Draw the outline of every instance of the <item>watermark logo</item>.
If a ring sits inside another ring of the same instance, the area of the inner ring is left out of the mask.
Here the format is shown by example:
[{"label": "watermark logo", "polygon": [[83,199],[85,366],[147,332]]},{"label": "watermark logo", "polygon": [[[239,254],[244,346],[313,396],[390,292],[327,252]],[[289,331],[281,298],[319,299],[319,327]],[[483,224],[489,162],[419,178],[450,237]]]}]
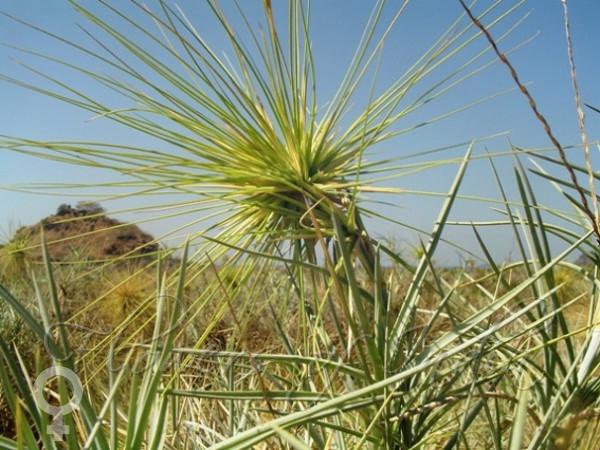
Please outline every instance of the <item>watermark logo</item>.
[{"label": "watermark logo", "polygon": [[[34,386],[34,396],[40,409],[52,416],[52,422],[47,428],[47,433],[53,436],[54,440],[62,442],[64,438],[69,432],[69,427],[64,425],[63,416],[70,413],[80,404],[83,394],[83,388],[79,377],[71,370],[61,366],[48,368],[41,372],[36,379]],[[67,379],[71,384],[73,395],[67,403],[61,406],[50,405],[44,396],[44,388],[48,380],[58,376]]]}]

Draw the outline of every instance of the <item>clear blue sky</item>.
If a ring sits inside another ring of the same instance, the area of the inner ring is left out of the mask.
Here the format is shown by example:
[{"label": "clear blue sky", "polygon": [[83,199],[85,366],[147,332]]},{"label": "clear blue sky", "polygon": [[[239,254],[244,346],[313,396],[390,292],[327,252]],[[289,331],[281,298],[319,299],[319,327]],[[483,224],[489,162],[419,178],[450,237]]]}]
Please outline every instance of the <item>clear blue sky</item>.
[{"label": "clear blue sky", "polygon": [[[569,75],[562,24],[562,10],[559,0],[528,0],[514,15],[511,22],[529,11],[529,17],[502,46],[505,50],[538,33],[538,37],[511,56],[523,80],[531,82],[531,90],[562,143],[578,143],[577,124]],[[507,131],[512,143],[523,146],[549,146],[548,142],[520,94],[512,92],[436,124],[421,128],[386,145],[381,154],[398,156]],[[131,143],[146,143],[146,138],[102,120],[89,121],[90,114],[10,84],[0,82],[0,134],[43,139],[84,139]],[[348,63],[374,2],[366,0],[313,0],[313,40],[318,70],[320,102],[328,100]],[[462,10],[455,0],[413,0],[386,44],[379,84],[385,86],[394,80],[424,50],[430,45]],[[574,0],[570,6],[579,79],[584,99],[588,103],[600,105],[600,58],[598,43],[600,39],[600,2],[593,0]],[[0,184],[4,186],[35,182],[85,182],[115,179],[114,175],[73,168],[0,150]],[[2,0],[0,10],[47,28],[73,40],[87,41],[76,24],[86,22],[73,11],[66,0]],[[406,121],[405,125],[414,124],[481,98],[514,87],[503,65],[496,64]],[[11,224],[30,224],[53,212],[60,202],[76,202],[79,198],[41,196],[0,190],[0,229],[8,230]],[[76,63],[86,63],[81,57],[46,37],[0,16],[0,42],[59,56]],[[43,83],[16,63],[13,58],[29,62],[37,68],[94,93],[98,87],[66,71],[6,47],[0,47],[0,72],[27,81]],[[425,229],[431,229],[440,200],[415,196],[397,196],[389,199],[399,205],[394,217]],[[432,191],[445,191],[451,182],[455,165],[392,182],[395,186]],[[218,51],[226,50],[214,20],[197,0],[179,0],[179,4]],[[487,162],[476,162],[471,165],[462,193],[498,197]],[[454,218],[479,220],[495,217],[487,204],[461,201],[454,212]],[[487,229],[485,234],[495,255],[505,257],[514,249],[503,230]],[[373,222],[374,233],[416,243],[415,234],[396,226]],[[478,248],[470,230],[452,228],[446,236],[474,251]],[[502,137],[477,146],[476,152],[508,150],[507,137]],[[251,20],[258,21],[261,2],[257,0],[242,0]],[[600,115],[588,113],[588,132],[594,140],[600,132]],[[508,184],[512,184],[510,158],[498,159],[499,167]],[[536,182],[541,200],[557,201],[545,182]],[[173,225],[175,221],[143,225],[148,231],[159,234]],[[438,256],[442,261],[456,262],[455,251],[445,247]],[[131,199],[107,205],[109,209],[132,206]],[[458,156],[465,150],[465,146],[443,153],[439,157]],[[125,0],[114,2],[135,16],[135,9]],[[479,9],[490,1],[480,0]],[[275,7],[285,2],[274,0]],[[232,3],[223,0],[227,8]],[[390,1],[391,7],[400,1]]]}]

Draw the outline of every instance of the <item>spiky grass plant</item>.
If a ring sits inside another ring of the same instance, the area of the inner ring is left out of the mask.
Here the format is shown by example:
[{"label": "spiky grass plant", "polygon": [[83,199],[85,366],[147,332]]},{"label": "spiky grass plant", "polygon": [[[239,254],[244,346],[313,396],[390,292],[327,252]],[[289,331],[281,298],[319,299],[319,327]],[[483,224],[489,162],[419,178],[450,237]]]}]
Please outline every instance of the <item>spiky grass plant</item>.
[{"label": "spiky grass plant", "polygon": [[[475,38],[470,25],[457,21],[403,74],[382,90],[376,82],[378,58],[393,27],[401,18],[408,2],[402,3],[394,13],[384,0],[375,4],[353,58],[333,97],[325,100],[317,91],[318,81],[311,41],[310,4],[303,2],[288,2],[285,33],[280,30],[273,9],[284,6],[263,1],[265,34],[257,33],[240,7],[240,18],[248,27],[245,33],[235,28],[217,2],[206,2],[230,45],[232,61],[217,55],[181,9],[160,1],[155,12],[134,0],[142,19],[155,22],[157,32],[150,31],[116,6],[104,1],[98,2],[112,19],[100,19],[100,14],[73,0],[72,4],[93,27],[84,31],[97,47],[88,47],[27,24],[33,30],[45,34],[107,68],[107,74],[50,56],[27,52],[85,76],[122,96],[130,104],[117,109],[62,81],[25,65],[58,89],[44,89],[3,75],[4,80],[35,90],[157,139],[161,146],[153,149],[107,143],[57,142],[5,139],[3,144],[10,149],[80,165],[113,170],[126,175],[130,180],[110,186],[130,188],[140,193],[191,195],[190,201],[164,206],[166,216],[189,214],[199,217],[191,225],[212,220],[217,239],[230,246],[274,254],[276,247],[298,242],[302,252],[310,254],[316,238],[333,235],[332,215],[336,216],[350,237],[367,234],[361,217],[368,215],[358,198],[361,194],[390,191],[373,185],[390,170],[389,160],[373,159],[373,147],[409,131],[413,126],[405,122],[410,115],[490,64],[484,61],[485,51],[459,59]],[[518,4],[498,13],[498,4],[491,5],[482,15],[500,24]],[[369,88],[368,101],[357,111],[350,107],[364,88]],[[140,36],[139,42],[130,37],[128,29]],[[440,80],[433,75],[446,66]],[[125,50],[128,61],[118,55]]]},{"label": "spiky grass plant", "polygon": [[[160,1],[156,12],[132,1],[160,30],[155,34],[110,3],[99,0],[110,20],[73,1],[73,6],[103,34],[87,33],[100,49],[94,50],[25,24],[103,64],[111,73],[105,74],[45,55],[33,54],[81,73],[130,100],[132,106],[115,108],[62,81],[40,73],[57,91],[31,85],[24,86],[76,106],[162,141],[162,149],[150,149],[112,143],[46,142],[9,138],[3,144],[12,150],[125,174],[130,180],[106,186],[134,190],[135,194],[187,195],[190,199],[158,205],[166,217],[188,213],[198,215],[188,226],[213,221],[190,238],[201,241],[188,268],[193,277],[210,276],[210,283],[173,319],[185,330],[208,310],[213,315],[190,347],[172,348],[185,331],[171,327],[163,347],[153,341],[151,357],[140,392],[133,383],[132,397],[140,393],[140,409],[130,411],[125,439],[120,435],[118,405],[110,399],[99,411],[112,413],[109,444],[90,404],[82,405],[82,432],[69,441],[70,448],[80,448],[82,441],[104,448],[241,448],[263,445],[279,448],[451,448],[468,445],[520,448],[535,428],[528,445],[542,448],[583,439],[576,429],[582,418],[594,413],[596,385],[592,375],[597,364],[592,360],[580,381],[574,375],[583,365],[580,343],[564,318],[564,309],[581,299],[577,296],[559,303],[553,269],[575,250],[587,245],[589,234],[568,236],[566,248],[554,257],[546,247],[546,229],[521,169],[517,175],[525,221],[514,215],[507,198],[500,199],[518,240],[522,231],[528,233],[529,253],[521,242],[524,275],[518,283],[507,283],[505,268],[490,258],[491,274],[481,281],[464,272],[450,277],[432,264],[471,156],[472,146],[468,146],[427,243],[414,267],[384,245],[370,237],[363,220],[373,212],[363,202],[365,193],[396,192],[380,183],[403,173],[402,168],[373,158],[376,145],[412,129],[402,123],[413,112],[488,65],[483,50],[461,63],[456,58],[477,38],[471,25],[458,21],[408,71],[383,90],[370,89],[367,104],[352,118],[351,102],[377,73],[376,61],[386,38],[406,7],[405,1],[391,17],[384,13],[385,1],[377,2],[351,64],[332,99],[324,106],[318,96],[307,3],[290,1],[287,13],[287,34],[282,34],[270,1],[264,1],[265,34],[258,34],[249,25],[245,40],[215,1],[207,2],[232,47],[233,64],[218,56],[181,10]],[[233,340],[217,351],[204,348],[210,333],[225,316],[239,333],[248,328],[258,298],[263,299],[280,343],[278,353],[252,352]],[[119,333],[153,302],[150,297],[77,362],[85,370],[86,385],[98,381],[101,369],[84,364],[111,349],[139,348],[143,328],[122,338]],[[13,401],[22,441],[36,444],[29,423],[39,423],[36,406],[28,402],[28,422]],[[3,377],[3,385],[27,397],[25,377],[6,360],[13,378]],[[519,3],[500,12],[497,1],[480,15],[494,25],[507,18]],[[0,293],[43,339],[44,330],[11,295]],[[387,257],[411,280],[399,287],[382,264]],[[182,355],[181,364],[168,374],[159,370],[166,355]],[[454,64],[440,80],[423,86],[435,69]],[[89,304],[68,319],[75,321],[96,304]],[[49,348],[52,355],[65,351],[57,343]],[[159,426],[144,436],[152,417]],[[20,444],[2,439],[8,449]],[[109,400],[117,389],[114,382],[109,390]],[[166,399],[172,408],[166,422]],[[477,233],[485,255],[490,254]],[[133,40],[131,30],[144,41]]]},{"label": "spiky grass plant", "polygon": [[[34,86],[2,74],[1,79],[89,111],[98,119],[110,120],[159,142],[154,149],[110,142],[53,142],[11,138],[2,139],[5,148],[71,164],[113,171],[125,176],[125,181],[91,186],[122,190],[116,198],[143,196],[166,199],[146,209],[152,220],[188,216],[192,220],[160,237],[179,237],[189,231],[195,244],[190,281],[227,255],[230,263],[239,266],[233,298],[239,295],[251,273],[256,281],[247,298],[261,285],[255,274],[267,274],[273,264],[289,262],[291,272],[318,265],[321,257],[331,273],[336,263],[330,242],[337,237],[353,242],[350,251],[370,277],[374,276],[375,243],[363,224],[369,215],[398,224],[392,217],[381,216],[365,201],[368,194],[403,192],[398,188],[382,186],[382,182],[428,167],[429,163],[399,171],[393,163],[397,156],[387,159],[376,155],[377,146],[420,126],[438,121],[472,105],[411,125],[408,121],[413,114],[489,66],[488,51],[469,51],[477,36],[472,24],[458,19],[406,71],[382,89],[377,82],[379,57],[394,26],[401,20],[408,2],[392,7],[382,0],[374,5],[353,58],[331,99],[316,90],[319,84],[311,42],[310,3],[289,1],[285,15],[285,30],[273,9],[281,5],[263,1],[264,33],[257,32],[240,6],[238,18],[246,30],[236,29],[217,1],[206,2],[229,45],[230,60],[211,47],[183,10],[160,0],[153,10],[133,0],[132,7],[157,28],[154,32],[116,5],[100,0],[97,12],[74,0],[71,5],[91,24],[84,30],[92,45],[75,42],[13,17],[20,23],[93,61],[94,67],[83,67],[53,56],[22,49],[27,54],[87,77],[126,100],[126,106],[109,104],[70,84],[23,63],[51,87]],[[495,25],[508,21],[522,1],[503,9],[500,2],[493,3],[481,13]],[[206,291],[195,306],[223,293],[218,283]],[[521,23],[519,19],[508,25],[503,38]],[[188,316],[191,323],[198,313],[191,309]],[[83,185],[57,187],[82,189]],[[341,285],[334,288],[342,298]],[[359,100],[364,106],[351,108]],[[96,350],[106,349],[107,341]],[[224,316],[227,307],[217,313]]]}]

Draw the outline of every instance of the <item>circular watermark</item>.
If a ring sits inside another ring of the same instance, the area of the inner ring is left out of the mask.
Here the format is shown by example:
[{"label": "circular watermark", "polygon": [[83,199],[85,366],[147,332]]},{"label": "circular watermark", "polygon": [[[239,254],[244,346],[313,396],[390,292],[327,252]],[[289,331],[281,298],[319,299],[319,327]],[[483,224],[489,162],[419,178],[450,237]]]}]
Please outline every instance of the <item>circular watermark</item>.
[{"label": "circular watermark", "polygon": [[[77,374],[68,368],[60,366],[53,366],[42,371],[35,380],[33,393],[37,404],[40,409],[52,416],[52,422],[47,428],[47,433],[52,434],[57,441],[62,441],[64,435],[68,434],[69,428],[63,424],[63,416],[72,412],[80,404],[83,394],[83,386]],[[44,395],[44,388],[48,380],[55,377],[62,377],[69,381],[71,385],[73,394],[67,403],[61,406],[51,405],[46,399]]]}]

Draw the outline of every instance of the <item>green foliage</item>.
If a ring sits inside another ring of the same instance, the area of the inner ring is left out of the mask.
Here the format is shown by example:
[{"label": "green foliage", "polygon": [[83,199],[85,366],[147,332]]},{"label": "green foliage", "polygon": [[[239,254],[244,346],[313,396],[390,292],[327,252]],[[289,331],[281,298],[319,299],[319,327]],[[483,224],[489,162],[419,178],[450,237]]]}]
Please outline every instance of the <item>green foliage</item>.
[{"label": "green foliage", "polygon": [[29,247],[29,242],[27,238],[16,233],[9,241],[2,245],[0,249],[0,280],[5,282],[8,280],[16,278],[27,272],[29,255],[27,251]]},{"label": "green foliage", "polygon": [[[472,142],[459,160],[426,162],[407,172],[456,162],[458,166],[435,223],[418,252],[416,266],[406,262],[395,248],[370,236],[364,221],[369,216],[395,221],[366,207],[365,194],[399,192],[380,183],[403,174],[403,168],[374,157],[375,145],[412,129],[401,125],[405,117],[488,65],[481,62],[485,49],[461,64],[457,58],[478,36],[472,25],[457,21],[408,71],[379,93],[373,89],[365,108],[352,118],[349,106],[361,85],[377,75],[376,61],[389,30],[402,15],[403,5],[386,22],[383,1],[377,2],[354,57],[332,100],[323,108],[317,97],[308,5],[290,0],[283,34],[272,10],[280,5],[265,1],[263,35],[248,27],[249,43],[242,39],[215,0],[207,3],[230,43],[235,62],[230,64],[211,49],[181,10],[159,1],[157,12],[138,6],[160,28],[154,34],[111,4],[101,1],[102,15],[73,0],[74,7],[108,40],[92,37],[110,56],[26,24],[115,71],[121,79],[52,57],[29,52],[87,76],[131,101],[132,107],[115,109],[48,75],[43,75],[57,91],[4,79],[77,106],[162,141],[159,150],[110,143],[54,142],[5,138],[6,148],[68,163],[114,171],[129,177],[128,181],[109,183],[103,187],[137,189],[133,196],[186,194],[192,199],[161,203],[165,218],[188,212],[200,217],[186,226],[211,223],[187,239],[178,269],[170,256],[128,270],[102,263],[76,264],[55,270],[42,243],[44,279],[34,270],[31,280],[37,313],[18,295],[0,285],[0,297],[44,348],[54,367],[75,371],[86,387],[80,406],[64,418],[70,430],[63,445],[70,449],[323,448],[425,449],[430,448],[594,448],[593,432],[598,426],[598,275],[567,260],[578,251],[594,254],[597,249],[582,218],[538,203],[517,148],[514,181],[518,199],[509,199],[490,156],[499,192],[497,211],[517,242],[519,259],[509,264],[494,260],[480,231],[488,222],[449,221],[474,151]],[[43,361],[32,368],[22,364],[21,349],[4,336],[0,341],[0,384],[15,424],[16,437],[0,437],[0,448],[61,448],[46,431],[50,420],[31,389]],[[471,227],[490,268],[440,269],[433,261],[450,225]],[[91,289],[103,275],[110,287],[76,309],[67,301],[72,293]],[[494,26],[509,19],[520,3],[502,10],[496,1],[480,15]],[[61,376],[46,391],[64,405],[70,390]],[[426,84],[431,73],[443,64],[453,65],[439,83]],[[565,185],[536,168],[577,209],[577,201],[562,190]],[[92,329],[99,308],[104,308],[105,329]],[[132,29],[155,47],[153,52],[130,36]],[[74,339],[74,330],[84,326],[91,336]],[[551,251],[550,235],[564,243],[558,251]],[[573,307],[585,315],[585,320],[572,320]],[[149,270],[157,271],[150,290]]]}]

